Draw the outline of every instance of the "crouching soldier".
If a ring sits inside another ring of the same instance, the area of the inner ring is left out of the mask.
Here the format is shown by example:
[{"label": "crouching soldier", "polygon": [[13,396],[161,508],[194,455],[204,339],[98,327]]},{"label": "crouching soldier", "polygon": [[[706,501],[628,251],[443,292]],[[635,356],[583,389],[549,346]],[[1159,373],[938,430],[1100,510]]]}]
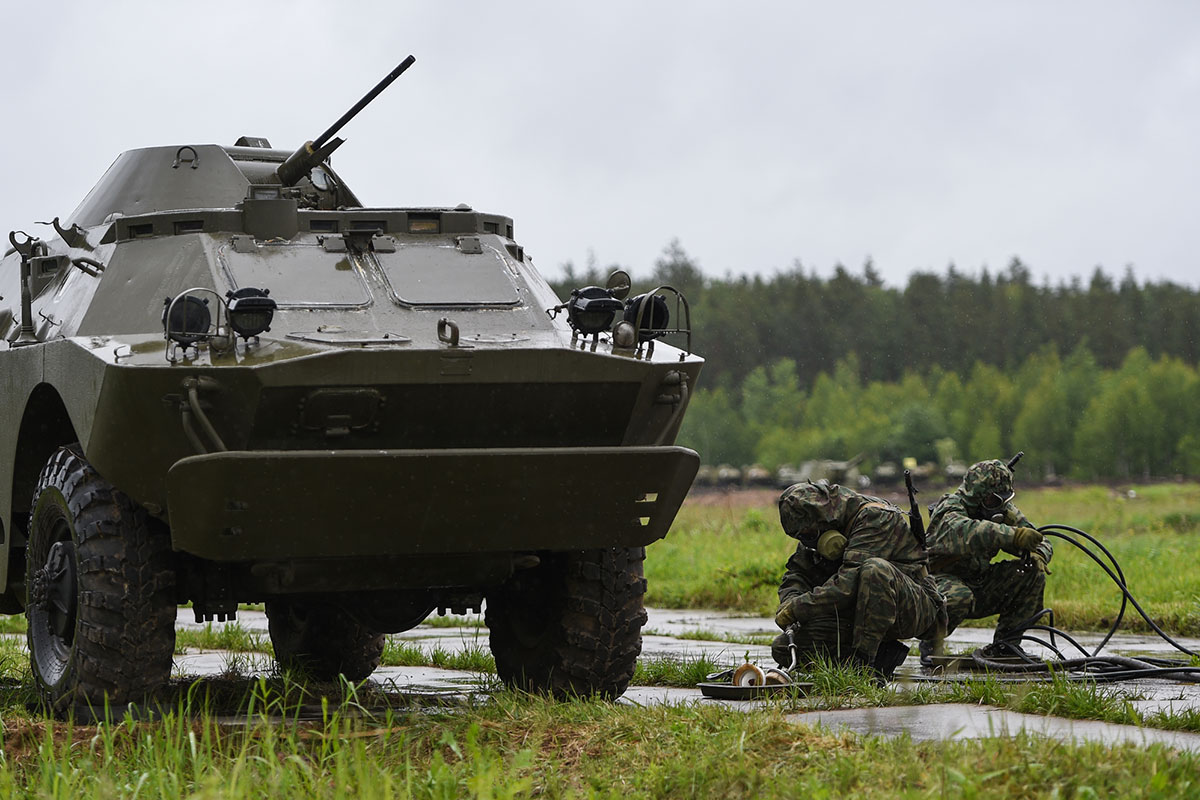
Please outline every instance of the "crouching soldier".
[{"label": "crouching soldier", "polygon": [[[930,562],[939,589],[946,598],[949,633],[965,620],[1000,614],[992,645],[982,650],[985,656],[1015,655],[1021,635],[1042,608],[1047,566],[1053,554],[1052,546],[1012,502],[1014,495],[1012,469],[999,459],[972,464],[957,491],[943,496],[933,507],[927,538]],[[936,651],[937,643],[931,640],[921,641],[922,660]],[[991,563],[1001,550],[1022,558]]]},{"label": "crouching soldier", "polygon": [[780,520],[785,533],[799,540],[780,587],[776,622],[785,633],[775,640],[772,651],[777,662],[786,667],[792,662],[787,639],[790,631],[801,664],[820,656],[869,668],[881,679],[888,680],[908,654],[908,647],[898,640],[912,637],[929,638],[936,634],[943,601],[927,569],[924,550],[912,534],[905,513],[890,503],[823,481],[793,485],[779,498]]}]

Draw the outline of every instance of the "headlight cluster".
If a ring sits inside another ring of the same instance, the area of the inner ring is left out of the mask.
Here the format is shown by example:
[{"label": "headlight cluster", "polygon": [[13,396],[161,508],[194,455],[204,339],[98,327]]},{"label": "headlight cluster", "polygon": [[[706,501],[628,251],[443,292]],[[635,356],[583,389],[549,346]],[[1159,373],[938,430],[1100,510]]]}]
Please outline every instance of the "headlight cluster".
[{"label": "headlight cluster", "polygon": [[[165,300],[162,321],[165,337],[168,342],[168,360],[174,362],[173,348],[190,348],[206,341],[214,350],[221,351],[232,349],[237,335],[247,341],[269,330],[277,305],[275,300],[269,297],[269,290],[247,287],[227,292],[225,299],[210,289],[197,286]],[[203,295],[210,295],[217,298],[217,316],[215,322],[210,307],[210,298]]]},{"label": "headlight cluster", "polygon": [[[666,299],[662,294],[646,293],[627,299],[630,288],[630,278],[624,271],[618,270],[609,277],[606,287],[590,286],[574,289],[566,303],[548,310],[552,317],[566,310],[568,323],[576,335],[597,337],[602,332],[612,331],[614,347],[625,349],[656,339],[669,332],[670,315]],[[659,287],[673,291],[671,287]]]}]

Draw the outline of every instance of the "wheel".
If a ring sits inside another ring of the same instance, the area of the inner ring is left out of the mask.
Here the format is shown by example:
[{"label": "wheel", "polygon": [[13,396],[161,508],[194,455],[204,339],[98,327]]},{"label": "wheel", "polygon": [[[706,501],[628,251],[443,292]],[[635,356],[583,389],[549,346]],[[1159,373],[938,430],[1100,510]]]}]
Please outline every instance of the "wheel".
[{"label": "wheel", "polygon": [[384,635],[366,627],[338,607],[318,602],[303,602],[287,600],[277,600],[265,603],[269,624],[269,633],[277,662],[281,667],[303,671],[318,680],[334,680],[339,674],[351,681],[362,681],[379,666],[384,648]]},{"label": "wheel", "polygon": [[643,605],[646,583],[643,575],[644,547],[580,551],[547,555],[537,567],[522,571],[487,596],[486,621],[499,676],[511,687],[525,691],[551,694],[558,697],[597,695],[611,699],[623,694],[631,681],[641,648],[641,629],[647,618]]},{"label": "wheel", "polygon": [[106,482],[81,455],[76,446],[55,451],[41,472],[33,500],[27,547],[27,636],[33,679],[44,701],[57,712],[79,705],[123,704],[141,699],[166,683],[171,671],[175,637],[175,579],[168,532],[132,500]]},{"label": "wheel", "polygon": [[731,684],[735,686],[763,686],[766,682],[766,677],[763,669],[757,665],[747,662],[741,665],[735,670],[731,679]]}]

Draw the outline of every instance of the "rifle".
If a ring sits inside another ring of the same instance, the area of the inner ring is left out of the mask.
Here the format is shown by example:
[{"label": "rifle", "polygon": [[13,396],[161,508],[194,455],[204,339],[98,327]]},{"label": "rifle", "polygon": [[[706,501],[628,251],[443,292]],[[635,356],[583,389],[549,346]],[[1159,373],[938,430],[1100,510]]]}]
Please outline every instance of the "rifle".
[{"label": "rifle", "polygon": [[906,469],[904,473],[904,479],[910,503],[909,519],[911,531],[922,549],[926,549],[926,533],[923,518],[916,497],[917,491],[913,484],[910,470]]}]

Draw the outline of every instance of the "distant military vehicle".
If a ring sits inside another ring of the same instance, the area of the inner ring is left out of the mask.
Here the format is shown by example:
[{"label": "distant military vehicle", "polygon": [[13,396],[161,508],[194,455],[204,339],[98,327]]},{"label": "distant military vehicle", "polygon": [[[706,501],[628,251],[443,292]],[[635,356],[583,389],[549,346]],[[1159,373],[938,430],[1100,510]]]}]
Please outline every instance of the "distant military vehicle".
[{"label": "distant military vehicle", "polygon": [[850,460],[842,461],[824,459],[807,461],[802,463],[798,471],[798,478],[795,482],[824,480],[844,486],[861,488],[861,480],[862,476],[858,468],[864,456],[860,453]]},{"label": "distant military vehicle", "polygon": [[773,473],[760,464],[753,464],[744,468],[742,478],[744,485],[748,487],[770,487],[774,485],[775,477]]},{"label": "distant military vehicle", "polygon": [[619,695],[630,681],[641,644],[644,546],[665,535],[699,466],[695,452],[672,445],[703,361],[692,353],[687,301],[668,286],[631,298],[628,276],[618,272],[606,287],[582,287],[561,303],[515,238],[512,218],[468,208],[365,208],[328,162],[341,127],[413,61],[410,57],[319,138],[293,151],[275,150],[263,139],[146,148],[122,153],[79,207],[45,239],[14,231],[0,267],[0,324],[9,345],[0,355],[0,580],[0,611],[26,613],[33,676],[51,707],[137,700],[167,680],[171,668],[177,603],[192,602],[197,621],[232,619],[240,603],[265,601],[276,658],[322,677],[364,678],[380,663],[384,633],[411,629],[435,609],[462,611],[484,604],[499,675],[512,686],[552,692]]},{"label": "distant military vehicle", "polygon": [[901,468],[894,462],[887,461],[878,464],[872,474],[872,483],[879,486],[889,486],[900,482],[902,474]]}]

